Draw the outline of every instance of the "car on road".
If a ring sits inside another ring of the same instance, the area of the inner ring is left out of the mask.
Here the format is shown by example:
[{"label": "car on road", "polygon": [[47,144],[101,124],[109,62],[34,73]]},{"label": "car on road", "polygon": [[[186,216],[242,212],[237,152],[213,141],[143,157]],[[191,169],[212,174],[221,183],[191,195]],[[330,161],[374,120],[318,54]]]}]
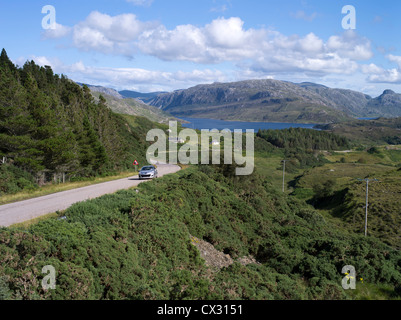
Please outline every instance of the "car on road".
[{"label": "car on road", "polygon": [[143,166],[139,172],[139,179],[150,179],[157,178],[158,176],[158,172],[155,166]]}]

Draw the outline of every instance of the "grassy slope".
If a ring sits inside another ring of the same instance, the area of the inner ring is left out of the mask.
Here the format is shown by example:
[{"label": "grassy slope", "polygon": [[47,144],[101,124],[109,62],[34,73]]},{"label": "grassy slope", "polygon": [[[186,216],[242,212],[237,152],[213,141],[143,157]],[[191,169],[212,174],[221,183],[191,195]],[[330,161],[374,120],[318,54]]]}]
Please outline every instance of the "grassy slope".
[{"label": "grassy slope", "polygon": [[324,126],[321,128],[348,138],[357,142],[365,144],[383,144],[388,142],[386,141],[388,137],[397,137],[401,138],[401,118],[394,118],[390,119],[380,118],[376,120],[358,120],[332,124]]},{"label": "grassy slope", "polygon": [[[333,162],[320,167],[308,170],[297,179],[294,195],[315,204],[322,214],[335,221],[344,228],[360,234],[364,233],[366,184],[356,179],[375,178],[380,181],[369,184],[369,211],[368,228],[369,234],[397,248],[401,248],[401,240],[399,236],[399,228],[401,224],[401,217],[399,213],[401,202],[401,172],[398,168],[401,162],[401,150],[387,150],[383,146],[377,154],[372,154],[362,151],[358,151],[347,153],[334,153],[326,157]],[[313,186],[321,184],[328,180],[333,180],[335,184],[332,195],[326,198],[318,199],[314,198]]]},{"label": "grassy slope", "polygon": [[[291,182],[286,181],[287,193],[314,205],[319,213],[328,221],[342,230],[351,234],[364,235],[366,183],[356,180],[362,178],[377,178],[380,182],[370,183],[369,190],[369,200],[368,233],[371,238],[376,238],[397,249],[401,248],[401,239],[399,235],[399,230],[401,226],[401,218],[399,211],[401,204],[401,169],[401,146],[377,146],[376,138],[389,134],[388,128],[383,130],[367,129],[366,141],[362,139],[358,133],[353,135],[352,130],[345,135],[358,143],[365,142],[369,146],[376,145],[374,152],[360,151],[330,152],[322,151],[329,163],[305,170],[295,170],[285,175]],[[276,152],[256,158],[256,162],[261,165],[263,169],[258,171],[267,177],[277,187],[281,186],[282,170],[279,164],[283,156]],[[388,295],[388,287],[360,283],[357,290],[349,293],[355,299],[386,299]],[[321,185],[330,180],[335,182],[331,195],[321,198],[316,197],[313,186]],[[394,126],[396,120],[389,120],[387,125]],[[395,128],[391,129],[394,134]]]},{"label": "grassy slope", "polygon": [[[350,297],[341,287],[341,268],[346,264],[354,265],[367,284],[376,283],[389,289],[385,298],[397,297],[393,288],[401,279],[397,264],[401,259],[400,253],[372,239],[346,233],[334,226],[301,201],[283,194],[262,177],[232,178],[227,167],[214,168],[207,167],[191,168],[139,186],[139,192],[128,190],[75,205],[66,211],[67,220],[50,219],[29,227],[27,232],[20,229],[0,229],[0,271],[3,281],[0,291],[12,297],[59,299],[287,299],[345,299]],[[252,255],[262,264],[243,266],[236,263],[214,274],[205,266],[191,240],[191,236],[208,241],[218,250],[229,254],[234,258]],[[44,292],[35,283],[43,265],[53,264],[58,271],[56,291]]]}]

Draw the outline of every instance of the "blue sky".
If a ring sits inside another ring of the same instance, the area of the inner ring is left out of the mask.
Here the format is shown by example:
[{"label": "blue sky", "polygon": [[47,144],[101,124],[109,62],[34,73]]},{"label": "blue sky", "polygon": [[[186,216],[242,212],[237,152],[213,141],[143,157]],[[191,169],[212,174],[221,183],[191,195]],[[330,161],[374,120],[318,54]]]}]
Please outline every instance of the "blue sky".
[{"label": "blue sky", "polygon": [[[186,88],[202,83],[224,82],[268,78],[298,82],[309,81],[331,86],[361,91],[376,97],[387,88],[401,93],[401,1],[350,0],[346,1],[304,0],[131,0],[66,1],[54,0],[7,1],[0,0],[0,43],[7,51],[10,58],[18,65],[22,65],[28,60],[33,60],[42,65],[51,65],[55,72],[66,74],[71,80],[115,88],[135,90],[145,92]],[[342,9],[346,5],[352,5],[356,11],[356,29],[346,31],[342,25],[343,18]],[[41,21],[48,15],[41,11],[46,4],[55,7],[56,19],[55,29],[44,29]]]}]

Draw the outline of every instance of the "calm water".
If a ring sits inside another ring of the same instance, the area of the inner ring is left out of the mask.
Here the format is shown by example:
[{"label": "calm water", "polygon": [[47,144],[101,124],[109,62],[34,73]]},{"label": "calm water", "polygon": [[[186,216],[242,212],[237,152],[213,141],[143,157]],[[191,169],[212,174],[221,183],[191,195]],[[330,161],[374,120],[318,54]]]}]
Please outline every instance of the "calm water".
[{"label": "calm water", "polygon": [[206,129],[210,130],[215,129],[221,130],[226,129],[234,130],[235,129],[240,129],[244,130],[248,129],[252,129],[256,132],[260,129],[284,129],[293,127],[294,128],[305,128],[312,129],[317,124],[310,124],[288,123],[279,123],[257,122],[249,122],[231,121],[227,121],[212,119],[186,118],[179,118],[191,123],[181,125],[184,127],[195,129]]}]

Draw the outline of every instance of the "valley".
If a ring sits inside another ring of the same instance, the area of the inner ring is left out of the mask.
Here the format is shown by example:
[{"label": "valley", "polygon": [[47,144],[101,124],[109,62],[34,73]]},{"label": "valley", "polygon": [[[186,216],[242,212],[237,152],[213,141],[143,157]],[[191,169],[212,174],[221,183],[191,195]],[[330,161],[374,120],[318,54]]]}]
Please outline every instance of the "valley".
[{"label": "valley", "polygon": [[[156,95],[152,107],[132,98],[124,98],[114,91],[78,85],[64,76],[55,75],[50,67],[40,67],[32,61],[21,67],[14,66],[3,49],[0,59],[0,179],[0,197],[42,189],[46,185],[110,176],[122,171],[134,173],[133,160],[146,164],[146,153],[150,145],[145,136],[152,129],[168,132],[167,122],[175,117],[165,113],[200,115],[221,118],[258,120],[258,105],[266,99],[266,119],[301,121],[323,123],[317,130],[294,128],[255,131],[255,170],[251,176],[236,176],[234,164],[186,165],[178,172],[123,190],[69,205],[41,219],[0,229],[0,299],[13,300],[354,300],[375,299],[400,300],[401,269],[400,236],[401,149],[399,119],[355,120],[361,114],[356,104],[331,105],[330,95],[339,93],[327,88],[310,84],[297,85],[275,81],[252,81],[229,85],[199,86],[187,92]],[[40,271],[47,264],[57,269],[57,286],[55,290],[45,290],[39,285]],[[346,265],[354,265],[358,278],[356,290],[347,291],[341,286],[342,268]],[[370,186],[368,236],[364,236],[364,217],[365,185],[359,179],[378,179]],[[29,206],[19,208],[29,220],[35,209]],[[351,102],[362,98],[357,92],[350,95],[340,91]],[[300,110],[307,111],[310,116],[302,116]],[[185,129],[180,123],[177,131]],[[214,105],[217,97],[221,104]]]}]

